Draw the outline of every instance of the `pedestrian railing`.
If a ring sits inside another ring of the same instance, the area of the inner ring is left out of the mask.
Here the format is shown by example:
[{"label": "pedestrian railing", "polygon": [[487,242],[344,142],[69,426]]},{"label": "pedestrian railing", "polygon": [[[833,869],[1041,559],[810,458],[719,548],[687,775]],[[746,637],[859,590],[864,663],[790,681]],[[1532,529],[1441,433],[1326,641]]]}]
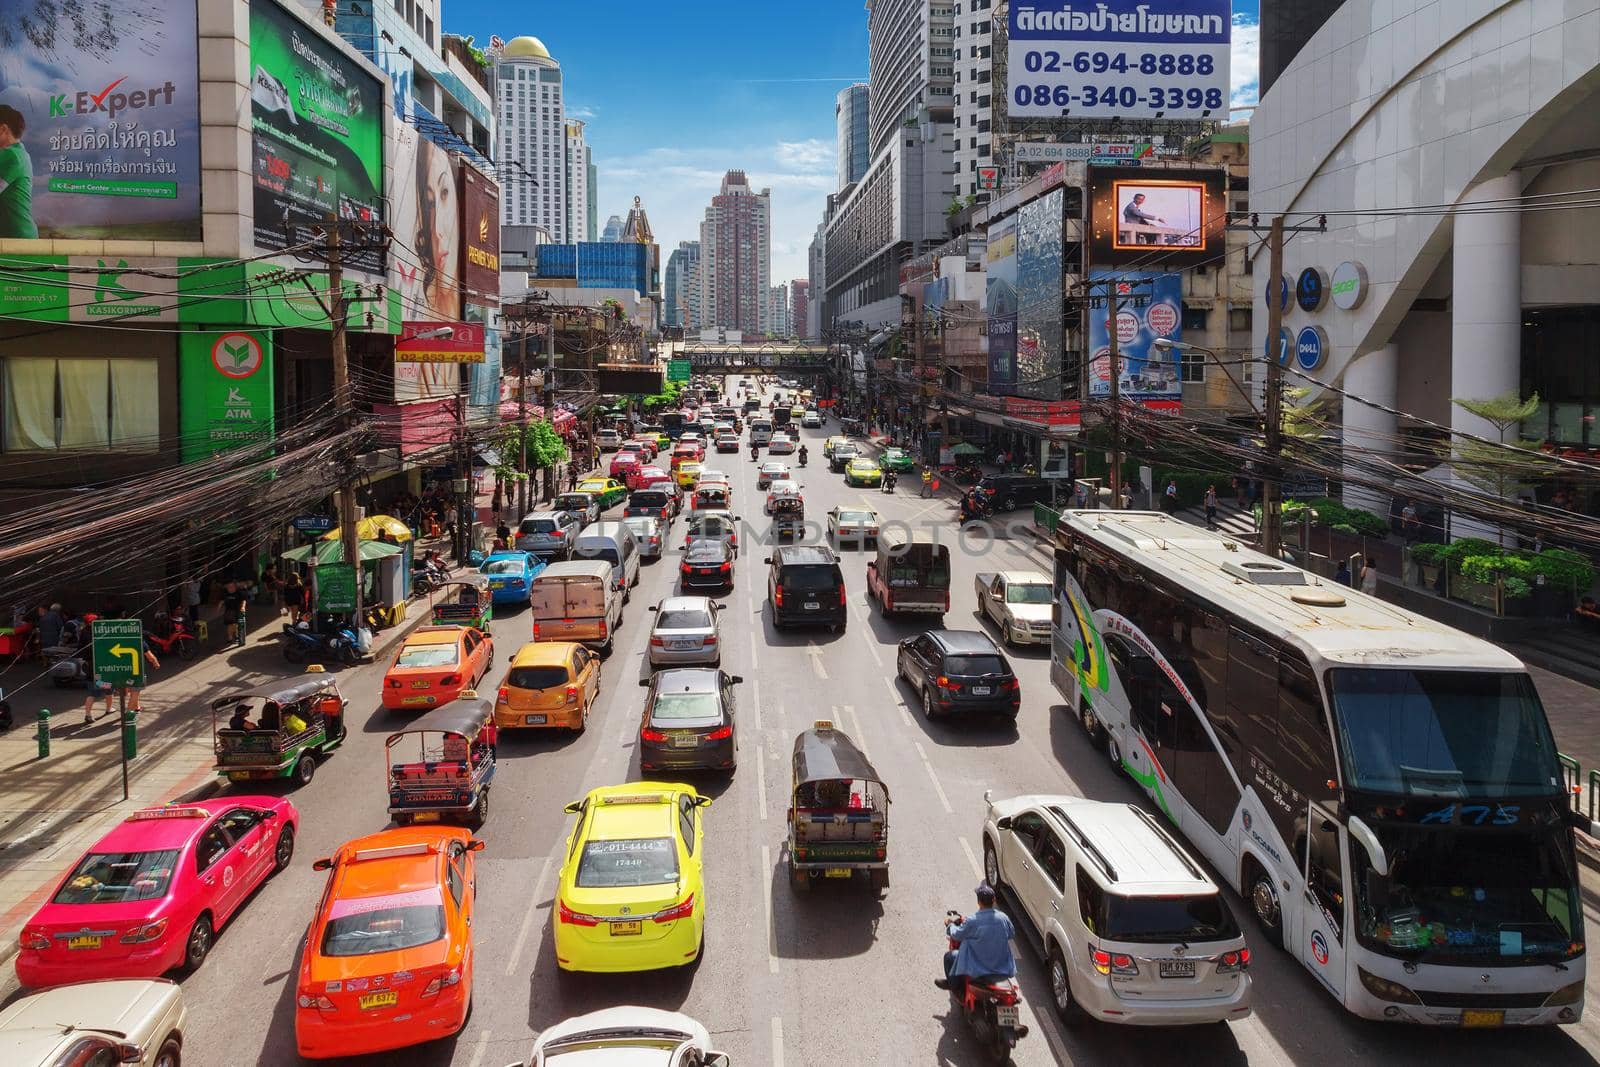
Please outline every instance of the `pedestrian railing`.
[{"label": "pedestrian railing", "polygon": [[1581,793],[1582,773],[1580,765],[1577,760],[1569,756],[1558,753],[1558,762],[1561,767],[1564,785],[1569,796],[1571,805],[1575,810],[1579,809],[1579,798]]},{"label": "pedestrian railing", "polygon": [[1047,531],[1053,535],[1057,529],[1060,518],[1059,512],[1042,503],[1035,503],[1034,508],[1034,521],[1035,525]]},{"label": "pedestrian railing", "polygon": [[1587,799],[1587,813],[1591,823],[1595,822],[1597,817],[1597,803],[1600,803],[1600,770],[1591,769],[1588,774]]}]

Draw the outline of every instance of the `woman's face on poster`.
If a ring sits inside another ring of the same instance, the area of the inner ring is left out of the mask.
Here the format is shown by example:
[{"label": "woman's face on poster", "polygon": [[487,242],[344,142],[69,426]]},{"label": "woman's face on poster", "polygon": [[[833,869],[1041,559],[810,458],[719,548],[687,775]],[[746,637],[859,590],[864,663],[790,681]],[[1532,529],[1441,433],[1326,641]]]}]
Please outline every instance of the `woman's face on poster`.
[{"label": "woman's face on poster", "polygon": [[430,227],[433,261],[442,288],[454,289],[457,284],[459,257],[459,232],[457,196],[453,171],[446,155],[435,151],[430,168],[427,195],[428,208],[426,225]]}]

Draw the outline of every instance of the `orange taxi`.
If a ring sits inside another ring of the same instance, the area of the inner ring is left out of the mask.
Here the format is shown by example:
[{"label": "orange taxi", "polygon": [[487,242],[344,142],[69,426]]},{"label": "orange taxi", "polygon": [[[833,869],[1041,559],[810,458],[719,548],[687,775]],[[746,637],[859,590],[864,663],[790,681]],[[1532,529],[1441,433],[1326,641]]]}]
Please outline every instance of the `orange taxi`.
[{"label": "orange taxi", "polygon": [[406,1047],[454,1035],[464,1026],[472,1001],[474,953],[472,927],[475,904],[475,855],[484,846],[462,827],[414,826],[383,831],[345,843],[333,856],[316,860],[313,869],[330,871],[328,883],[308,931],[296,984],[295,1037],[300,1056],[315,1059],[362,1055]]},{"label": "orange taxi", "polygon": [[494,652],[493,638],[472,627],[442,626],[423,626],[404,640],[385,676],[382,694],[383,707],[390,710],[427,710],[455,700],[464,689],[475,689],[492,664]]}]

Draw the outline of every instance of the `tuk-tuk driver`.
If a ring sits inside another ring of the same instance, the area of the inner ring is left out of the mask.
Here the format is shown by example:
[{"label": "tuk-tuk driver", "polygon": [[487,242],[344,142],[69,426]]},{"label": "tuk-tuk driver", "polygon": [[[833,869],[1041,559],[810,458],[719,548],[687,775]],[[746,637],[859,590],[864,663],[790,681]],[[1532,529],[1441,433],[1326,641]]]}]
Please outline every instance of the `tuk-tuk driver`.
[{"label": "tuk-tuk driver", "polygon": [[1016,932],[1011,919],[1003,912],[995,908],[995,890],[985,881],[975,889],[979,910],[959,924],[947,928],[948,936],[959,947],[946,952],[944,960],[945,978],[934,980],[937,988],[950,989],[953,980],[961,977],[980,978],[1010,978],[1016,976],[1017,968],[1011,944]]},{"label": "tuk-tuk driver", "polygon": [[244,732],[256,729],[256,724],[250,721],[248,717],[248,705],[243,702],[236,704],[228,725],[229,730]]}]

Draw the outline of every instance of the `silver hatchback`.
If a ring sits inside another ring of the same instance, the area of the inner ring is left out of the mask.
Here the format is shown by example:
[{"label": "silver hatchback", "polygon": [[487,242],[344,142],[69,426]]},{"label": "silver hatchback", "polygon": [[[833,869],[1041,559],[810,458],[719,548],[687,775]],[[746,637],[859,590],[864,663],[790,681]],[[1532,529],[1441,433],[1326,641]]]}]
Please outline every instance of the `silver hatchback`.
[{"label": "silver hatchback", "polygon": [[720,665],[721,642],[718,615],[720,605],[705,596],[675,596],[666,598],[650,609],[656,616],[649,642],[649,661],[652,667],[672,665]]}]

